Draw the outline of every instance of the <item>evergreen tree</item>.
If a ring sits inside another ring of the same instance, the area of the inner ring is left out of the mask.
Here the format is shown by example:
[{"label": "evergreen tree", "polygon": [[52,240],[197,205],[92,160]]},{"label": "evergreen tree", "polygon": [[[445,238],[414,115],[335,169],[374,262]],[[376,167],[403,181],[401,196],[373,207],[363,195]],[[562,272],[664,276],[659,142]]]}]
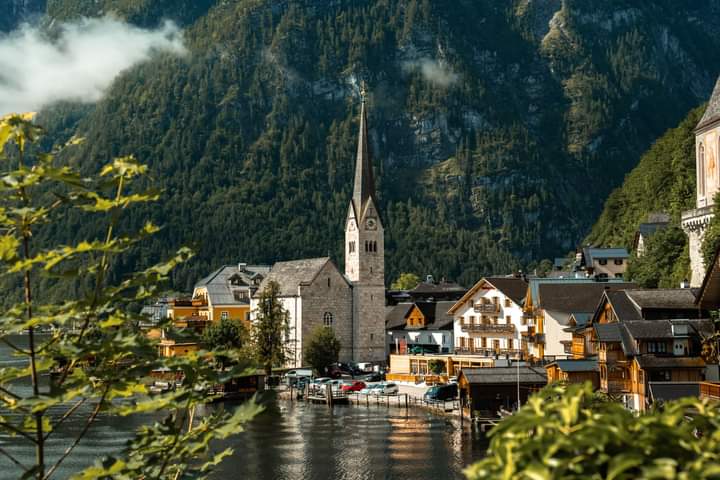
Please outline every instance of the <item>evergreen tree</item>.
[{"label": "evergreen tree", "polygon": [[262,291],[259,300],[259,304],[255,314],[255,319],[252,325],[251,334],[255,354],[259,362],[263,367],[268,379],[272,374],[272,368],[282,366],[288,358],[287,340],[289,336],[289,314],[278,299],[279,285],[271,280]]}]

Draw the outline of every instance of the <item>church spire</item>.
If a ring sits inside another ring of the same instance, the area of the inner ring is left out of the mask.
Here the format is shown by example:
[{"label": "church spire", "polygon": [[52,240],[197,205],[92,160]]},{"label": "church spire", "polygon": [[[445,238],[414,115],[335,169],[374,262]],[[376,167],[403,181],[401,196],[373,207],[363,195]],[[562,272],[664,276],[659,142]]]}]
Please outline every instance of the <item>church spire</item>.
[{"label": "church spire", "polygon": [[362,216],[362,211],[368,199],[375,197],[375,188],[371,157],[368,142],[368,137],[366,111],[366,90],[364,81],[361,86],[361,106],[360,123],[356,161],[353,198],[353,202],[358,216]]}]

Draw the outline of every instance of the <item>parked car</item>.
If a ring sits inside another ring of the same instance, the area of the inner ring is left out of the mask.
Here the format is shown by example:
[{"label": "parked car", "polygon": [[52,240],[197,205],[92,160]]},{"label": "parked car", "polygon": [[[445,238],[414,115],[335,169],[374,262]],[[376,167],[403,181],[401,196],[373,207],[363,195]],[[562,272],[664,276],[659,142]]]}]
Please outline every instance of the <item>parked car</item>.
[{"label": "parked car", "polygon": [[383,382],[376,385],[379,387],[373,390],[372,394],[377,395],[395,395],[399,393],[399,389],[398,385],[394,383],[389,383]]},{"label": "parked car", "polygon": [[360,391],[360,394],[367,395],[372,395],[376,394],[376,390],[378,393],[381,388],[382,388],[382,384],[371,384],[373,385],[368,385]]},{"label": "parked car", "polygon": [[327,382],[326,383],[326,384],[330,384],[333,391],[340,391],[343,385],[346,381],[341,379],[334,379]]},{"label": "parked car", "polygon": [[458,393],[457,383],[451,383],[449,384],[441,385],[437,385],[432,387],[424,394],[424,398],[426,401],[433,402],[449,400],[456,398]]},{"label": "parked car", "polygon": [[342,391],[347,392],[360,392],[364,389],[366,388],[366,384],[364,382],[360,381],[354,381],[352,382],[348,382],[342,385]]},{"label": "parked car", "polygon": [[312,377],[312,369],[295,369],[289,371],[285,373],[284,378],[286,385],[291,386],[295,386],[300,378],[308,378],[308,379]]},{"label": "parked car", "polygon": [[384,380],[383,374],[375,372],[369,374],[363,375],[359,377],[361,381],[368,382],[378,382]]}]

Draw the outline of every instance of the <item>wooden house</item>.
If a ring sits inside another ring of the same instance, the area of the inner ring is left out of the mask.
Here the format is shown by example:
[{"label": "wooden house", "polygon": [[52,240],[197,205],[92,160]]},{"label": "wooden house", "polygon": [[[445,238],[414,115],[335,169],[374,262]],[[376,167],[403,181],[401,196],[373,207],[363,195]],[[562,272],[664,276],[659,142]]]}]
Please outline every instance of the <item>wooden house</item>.
[{"label": "wooden house", "polygon": [[547,376],[543,367],[519,366],[484,368],[463,368],[460,372],[458,379],[463,414],[467,416],[496,417],[501,409],[510,410],[517,408],[518,396],[521,404],[525,403],[530,395],[544,387],[547,383]]}]

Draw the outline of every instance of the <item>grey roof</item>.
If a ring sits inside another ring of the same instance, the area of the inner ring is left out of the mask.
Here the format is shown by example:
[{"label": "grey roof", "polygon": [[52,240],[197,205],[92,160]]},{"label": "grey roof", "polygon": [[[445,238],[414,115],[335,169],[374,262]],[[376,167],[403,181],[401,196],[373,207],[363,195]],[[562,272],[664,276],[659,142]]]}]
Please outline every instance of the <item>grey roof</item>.
[{"label": "grey roof", "polygon": [[[208,293],[210,302],[214,305],[230,305],[248,303],[238,299],[234,292],[237,290],[246,290],[254,284],[253,280],[266,276],[270,270],[270,266],[258,265],[245,265],[241,270],[239,265],[224,265],[199,281],[195,284],[195,288],[201,287],[205,287]],[[234,279],[240,280],[238,285],[232,285],[230,281]]]},{"label": "grey roof", "polygon": [[696,129],[700,129],[711,124],[720,118],[720,78],[718,78],[705,111],[696,128]]},{"label": "grey roof", "polygon": [[658,356],[650,354],[636,356],[636,359],[641,368],[645,369],[650,368],[704,368],[706,364],[701,357],[676,357],[671,355],[667,356]]},{"label": "grey roof", "polygon": [[673,338],[673,324],[678,325],[689,325],[689,329],[688,336],[709,336],[714,332],[713,321],[706,319],[688,319],[686,320],[649,320],[627,321],[623,323],[630,333],[636,339],[650,339]]},{"label": "grey roof", "polygon": [[467,289],[454,282],[441,281],[443,282],[437,283],[421,282],[409,292],[417,294],[427,294],[450,293],[465,293]]},{"label": "grey roof", "polygon": [[522,306],[525,297],[527,293],[528,283],[524,278],[518,277],[486,277],[486,280],[514,302],[518,305]]},{"label": "grey roof", "polygon": [[638,230],[640,234],[647,238],[652,235],[659,230],[663,229],[668,226],[668,222],[660,222],[658,223],[644,223],[640,224]]},{"label": "grey roof", "polygon": [[467,379],[470,384],[514,384],[518,382],[518,371],[520,384],[547,384],[547,375],[543,367],[515,366],[510,367],[470,368],[465,368],[461,369],[461,374]]},{"label": "grey roof", "polygon": [[[639,320],[642,318],[641,313],[638,309],[638,305],[629,298],[627,294],[627,290],[622,291],[605,291],[604,296],[610,304],[613,310],[620,321],[635,320]],[[600,306],[596,313],[600,313]]]},{"label": "grey roof", "polygon": [[668,401],[688,397],[699,397],[700,393],[700,382],[648,382],[651,397],[653,401]]},{"label": "grey roof", "polygon": [[695,304],[696,298],[692,289],[679,289],[642,289],[628,290],[626,293],[634,303],[638,305],[641,309],[681,309],[696,310],[697,308]]},{"label": "grey roof", "polygon": [[405,329],[406,325],[406,317],[415,305],[419,308],[425,317],[427,322],[425,327],[419,327],[409,328],[412,330],[452,330],[453,318],[447,311],[456,303],[452,301],[441,301],[439,302],[417,302],[413,303],[407,302],[400,303],[391,309],[386,311],[386,316],[385,320],[387,329]]},{"label": "grey roof", "polygon": [[635,345],[635,343],[631,334],[626,327],[624,323],[616,323],[602,324],[594,324],[593,327],[596,333],[596,336],[599,342],[608,343],[620,343],[625,354],[628,355],[636,355],[639,353]]},{"label": "grey roof", "polygon": [[540,284],[538,288],[539,307],[549,312],[559,322],[565,326],[568,322],[571,314],[586,313],[594,313],[606,289],[618,289],[631,288],[636,285],[628,283],[593,282],[591,283],[550,283]]},{"label": "grey roof", "polygon": [[593,260],[598,259],[604,259],[627,258],[630,256],[626,248],[603,248],[589,247],[584,249],[585,260],[588,265],[592,264]]},{"label": "grey roof", "polygon": [[266,286],[271,281],[275,281],[279,286],[279,296],[294,296],[298,294],[298,287],[301,285],[308,285],[328,262],[332,263],[329,257],[316,258],[279,262],[275,263],[267,276],[266,276],[255,295],[257,296]]},{"label": "grey roof", "polygon": [[597,359],[588,360],[586,359],[576,360],[557,360],[550,365],[556,364],[562,371],[567,372],[590,372],[599,370],[598,363]]}]

